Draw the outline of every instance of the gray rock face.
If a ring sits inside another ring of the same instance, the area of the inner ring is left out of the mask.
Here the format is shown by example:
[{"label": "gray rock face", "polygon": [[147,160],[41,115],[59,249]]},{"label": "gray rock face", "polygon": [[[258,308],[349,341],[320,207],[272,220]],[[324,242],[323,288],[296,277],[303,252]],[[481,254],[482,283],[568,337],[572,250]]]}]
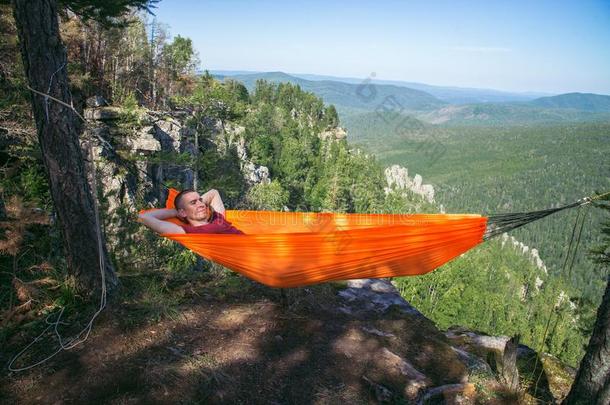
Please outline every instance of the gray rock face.
[{"label": "gray rock face", "polygon": [[92,108],[108,106],[108,102],[101,96],[91,96],[93,97],[89,97],[86,101],[86,106],[90,108]]},{"label": "gray rock face", "polygon": [[182,144],[188,143],[190,148],[192,141],[185,139],[186,131],[183,131],[183,126],[172,119],[167,120],[158,121],[153,125],[154,132],[154,136],[161,144],[162,150],[164,150],[180,152]]},{"label": "gray rock face", "polygon": [[162,150],[162,145],[158,138],[154,136],[156,134],[156,130],[154,126],[149,126],[144,128],[139,132],[137,137],[131,137],[126,139],[127,144],[131,150],[139,153],[154,152]]},{"label": "gray rock face", "polygon": [[84,118],[88,120],[101,121],[114,121],[119,119],[121,110],[119,108],[106,106],[107,107],[92,108],[88,108],[84,110]]},{"label": "gray rock face", "polygon": [[265,166],[256,164],[249,159],[245,143],[245,139],[241,136],[244,130],[242,126],[238,128],[235,133],[235,137],[237,138],[236,146],[237,154],[240,160],[241,169],[245,179],[251,184],[268,184],[271,182],[269,169]]},{"label": "gray rock face", "polygon": [[402,311],[414,315],[423,317],[423,315],[402,298],[396,289],[388,279],[356,279],[347,282],[347,288],[339,292],[339,296],[346,300],[349,305],[340,307],[340,310],[345,313],[351,314],[355,312],[366,312],[383,313],[389,308],[394,305]]},{"label": "gray rock face", "polygon": [[340,127],[336,127],[336,128],[327,129],[319,134],[319,138],[324,141],[328,140],[332,141],[336,141],[343,140],[347,138],[347,132],[344,128]]},{"label": "gray rock face", "polygon": [[269,170],[266,166],[257,165],[249,161],[243,163],[242,167],[242,171],[247,181],[253,184],[260,184],[258,183],[268,184],[271,182]]},{"label": "gray rock face", "polygon": [[237,154],[240,160],[244,161],[248,160],[247,149],[246,150],[245,139],[241,136],[236,144],[236,146]]},{"label": "gray rock face", "polygon": [[[193,184],[193,171],[182,164],[151,162],[136,158],[149,156],[161,152],[173,153],[194,152],[192,130],[180,123],[185,118],[184,114],[172,115],[150,112],[140,118],[140,122],[145,125],[136,129],[127,129],[117,126],[114,121],[119,118],[121,112],[120,108],[104,106],[86,109],[85,114],[89,121],[84,138],[91,138],[98,181],[107,204],[108,218],[107,230],[111,233],[118,232],[125,215],[120,213],[119,208],[136,210],[136,194],[144,189],[144,201],[153,206],[157,206],[164,201],[167,191],[162,184],[169,178],[176,179],[185,187]],[[91,100],[90,104],[103,104],[101,100]]]},{"label": "gray rock face", "polygon": [[[195,129],[183,124],[190,116],[184,112],[162,113],[150,111],[140,117],[139,121],[143,126],[134,130],[119,128],[114,122],[120,117],[121,109],[104,105],[105,99],[93,98],[89,102],[90,107],[84,111],[89,123],[87,131],[96,140],[97,146],[94,150],[102,178],[103,187],[111,211],[123,205],[134,206],[136,189],[145,185],[145,200],[156,207],[165,199],[166,191],[162,185],[169,178],[176,180],[185,188],[194,186],[195,172],[185,164],[159,163],[140,161],[124,161],[116,151],[122,151],[123,155],[144,157],[164,153],[183,153],[195,155]],[[205,117],[201,123],[211,135],[208,139],[200,139],[200,147],[211,147],[222,153],[234,147],[240,160],[240,166],[245,179],[249,184],[270,183],[270,173],[267,167],[256,164],[249,159],[243,137],[244,127],[231,123]],[[132,166],[133,170],[125,172],[126,166]]]},{"label": "gray rock face", "polygon": [[428,184],[423,184],[422,176],[417,173],[413,179],[411,179],[408,174],[408,169],[399,165],[393,165],[385,169],[386,180],[388,185],[385,189],[386,194],[393,192],[399,192],[404,190],[408,190],[425,198],[429,203],[434,203],[434,189],[432,185]]}]

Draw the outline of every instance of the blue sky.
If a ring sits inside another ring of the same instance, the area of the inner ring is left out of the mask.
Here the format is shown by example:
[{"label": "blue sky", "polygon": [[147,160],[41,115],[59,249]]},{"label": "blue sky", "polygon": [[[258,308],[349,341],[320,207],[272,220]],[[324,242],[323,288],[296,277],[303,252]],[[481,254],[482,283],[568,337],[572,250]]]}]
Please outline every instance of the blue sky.
[{"label": "blue sky", "polygon": [[301,2],[240,0],[196,1],[161,0],[155,12],[158,21],[168,25],[171,34],[192,38],[205,70],[279,71],[365,78],[374,71],[377,79],[411,81],[440,85],[486,88],[524,92],[528,91],[558,93],[577,91],[610,94],[610,0],[556,1],[535,0],[529,1],[316,1]]}]

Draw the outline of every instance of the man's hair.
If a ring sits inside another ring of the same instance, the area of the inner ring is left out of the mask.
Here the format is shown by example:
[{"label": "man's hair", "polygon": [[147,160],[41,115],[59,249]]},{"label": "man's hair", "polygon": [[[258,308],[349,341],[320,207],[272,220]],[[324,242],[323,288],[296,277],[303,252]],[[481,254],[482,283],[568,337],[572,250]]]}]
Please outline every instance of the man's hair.
[{"label": "man's hair", "polygon": [[186,189],[184,190],[183,190],[177,194],[174,200],[174,205],[176,209],[177,210],[182,208],[181,203],[182,205],[182,200],[184,197],[184,195],[191,192],[195,192],[195,190],[191,189]]}]

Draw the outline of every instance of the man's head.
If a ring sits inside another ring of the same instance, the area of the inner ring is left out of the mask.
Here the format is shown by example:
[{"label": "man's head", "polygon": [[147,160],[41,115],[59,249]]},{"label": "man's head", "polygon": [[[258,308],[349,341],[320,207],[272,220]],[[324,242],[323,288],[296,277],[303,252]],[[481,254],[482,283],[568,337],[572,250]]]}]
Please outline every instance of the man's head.
[{"label": "man's head", "polygon": [[181,191],[175,198],[174,203],[179,218],[193,225],[197,225],[198,222],[209,221],[212,217],[214,212],[212,207],[208,204],[203,202],[199,193],[191,189]]}]

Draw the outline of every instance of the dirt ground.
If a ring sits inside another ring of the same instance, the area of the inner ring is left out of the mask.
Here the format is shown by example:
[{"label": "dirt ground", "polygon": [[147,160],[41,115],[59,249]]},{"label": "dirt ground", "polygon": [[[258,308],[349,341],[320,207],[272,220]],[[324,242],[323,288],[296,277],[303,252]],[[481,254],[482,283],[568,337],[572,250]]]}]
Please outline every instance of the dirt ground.
[{"label": "dirt ground", "polygon": [[[337,286],[327,285],[281,291],[265,287],[232,275],[226,285],[213,280],[176,287],[183,293],[177,308],[157,320],[134,318],[135,308],[127,302],[112,302],[97,321],[87,342],[30,371],[19,373],[2,372],[1,403],[20,404],[43,403],[53,404],[92,403],[124,404],[139,403],[182,404],[363,404],[380,402],[379,385],[386,388],[384,402],[409,403],[409,383],[395,358],[404,358],[424,375],[430,387],[467,381],[467,371],[441,333],[426,318],[390,311],[382,317],[344,313],[338,310],[343,304],[336,293]],[[22,347],[24,336],[15,336],[1,356],[4,364]],[[52,347],[50,343],[42,343],[42,353]]]}]

